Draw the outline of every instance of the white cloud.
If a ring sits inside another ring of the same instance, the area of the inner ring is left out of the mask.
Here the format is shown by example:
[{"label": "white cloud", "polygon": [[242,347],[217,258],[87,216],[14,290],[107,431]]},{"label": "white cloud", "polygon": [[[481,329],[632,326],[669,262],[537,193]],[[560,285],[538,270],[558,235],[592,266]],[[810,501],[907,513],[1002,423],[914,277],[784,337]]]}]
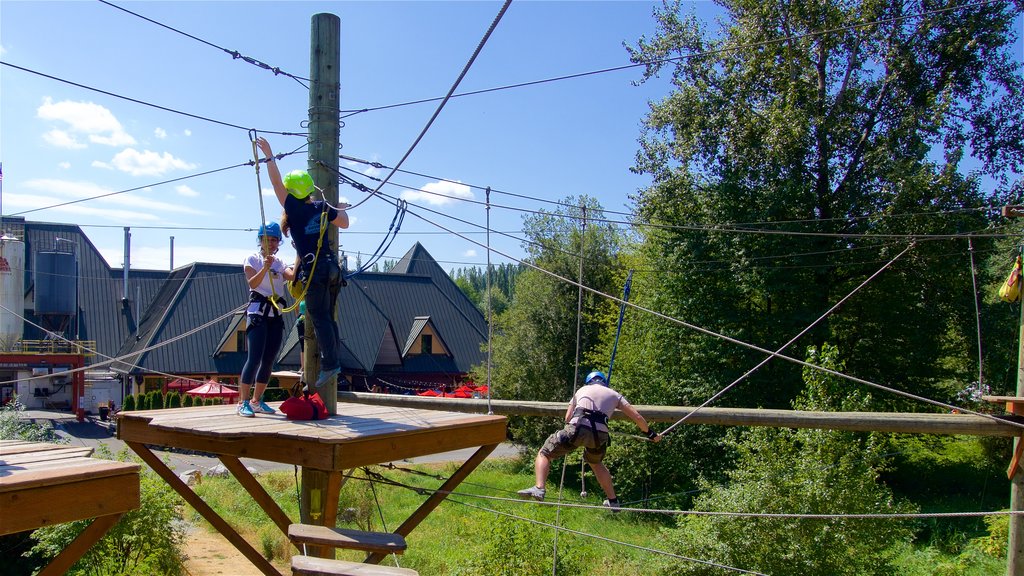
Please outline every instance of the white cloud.
[{"label": "white cloud", "polygon": [[225,196],[225,200],[235,200],[236,198],[236,196],[232,194],[226,194]]},{"label": "white cloud", "polygon": [[161,154],[147,150],[140,152],[132,148],[126,148],[113,157],[111,164],[117,169],[135,176],[159,176],[171,170],[183,170],[194,169],[196,165],[174,157],[168,151]]},{"label": "white cloud", "polygon": [[417,191],[406,191],[401,194],[401,198],[413,202],[422,201],[432,205],[439,206],[445,205],[453,203],[457,199],[473,199],[474,195],[470,187],[457,182],[443,181],[429,183],[423,186]]},{"label": "white cloud", "polygon": [[91,163],[92,167],[100,168],[110,170],[115,169],[108,163],[96,160]]},{"label": "white cloud", "polygon": [[477,256],[477,253],[475,249],[468,249],[463,253],[463,257],[471,258]]},{"label": "white cloud", "polygon": [[113,146],[123,146],[135,144],[134,138],[125,132],[121,124],[107,108],[91,102],[79,102],[66,100],[55,103],[50,97],[45,97],[43,103],[37,110],[37,117],[47,120],[66,123],[68,132],[87,135],[91,142]]},{"label": "white cloud", "polygon": [[192,131],[188,129],[184,129],[183,134],[186,136],[190,136],[192,135]]},{"label": "white cloud", "polygon": [[155,137],[159,139],[166,139],[167,135],[167,132],[163,129],[159,127],[155,128],[154,133]]},{"label": "white cloud", "polygon": [[70,169],[71,165],[70,162],[65,161],[63,162],[58,163],[58,167],[65,170]]},{"label": "white cloud", "polygon": [[79,149],[86,148],[86,145],[81,143],[72,135],[66,131],[57,129],[53,129],[43,134],[43,140],[50,145],[58,148],[75,149]]},{"label": "white cloud", "polygon": [[186,185],[180,185],[175,187],[175,190],[179,195],[187,197],[198,197],[200,194]]}]

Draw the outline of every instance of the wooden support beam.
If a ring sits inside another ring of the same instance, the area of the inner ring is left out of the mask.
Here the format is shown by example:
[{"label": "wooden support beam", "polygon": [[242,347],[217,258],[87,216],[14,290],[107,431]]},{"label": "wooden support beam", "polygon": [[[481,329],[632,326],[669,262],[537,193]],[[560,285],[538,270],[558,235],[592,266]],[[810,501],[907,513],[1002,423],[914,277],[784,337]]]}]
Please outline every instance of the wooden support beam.
[{"label": "wooden support beam", "polygon": [[[993,419],[967,414],[856,412],[827,412],[709,407],[700,409],[694,407],[633,405],[648,421],[674,423],[687,416],[685,424],[694,425],[786,427],[876,432],[1017,437],[1024,431],[1011,417]],[[487,401],[478,399],[434,398],[398,395],[350,392],[338,392],[339,400],[378,405],[487,414]],[[560,419],[564,417],[567,404],[555,402],[532,402],[497,400],[491,399],[490,404],[494,414],[538,416]],[[627,419],[618,410],[613,419]]]}]

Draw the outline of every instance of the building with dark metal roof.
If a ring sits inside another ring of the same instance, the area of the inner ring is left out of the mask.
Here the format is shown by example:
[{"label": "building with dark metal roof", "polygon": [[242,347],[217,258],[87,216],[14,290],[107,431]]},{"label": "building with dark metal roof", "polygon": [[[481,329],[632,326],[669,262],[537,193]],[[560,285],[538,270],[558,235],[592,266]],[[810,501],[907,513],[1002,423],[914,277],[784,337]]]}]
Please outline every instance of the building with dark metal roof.
[{"label": "building with dark metal roof", "polygon": [[[127,393],[159,388],[176,377],[236,382],[245,359],[245,320],[241,309],[247,302],[248,290],[241,265],[194,263],[169,271],[112,268],[77,225],[32,222],[16,217],[3,217],[0,227],[24,241],[24,340],[38,340],[55,337],[96,342],[86,364],[103,364],[121,375]],[[380,384],[409,390],[459,384],[474,365],[483,363],[487,332],[484,317],[422,246],[417,242],[389,272],[363,272],[351,278],[338,297],[339,324],[342,341],[342,380],[358,390]],[[47,277],[73,300],[73,312],[65,319],[38,314],[36,294],[46,290]],[[280,369],[297,369],[299,365],[295,311],[285,314],[286,340],[279,358]],[[46,251],[74,255],[41,275],[40,268],[47,263]],[[0,372],[0,382],[11,386],[19,375]]]}]

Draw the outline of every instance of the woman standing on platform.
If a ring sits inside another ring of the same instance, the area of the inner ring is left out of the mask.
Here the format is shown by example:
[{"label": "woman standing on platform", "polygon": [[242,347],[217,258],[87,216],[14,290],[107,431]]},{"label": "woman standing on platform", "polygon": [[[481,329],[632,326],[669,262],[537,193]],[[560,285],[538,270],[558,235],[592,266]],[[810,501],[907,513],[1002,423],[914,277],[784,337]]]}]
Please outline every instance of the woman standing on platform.
[{"label": "woman standing on platform", "polygon": [[[240,403],[236,412],[242,417],[252,417],[257,413],[272,414],[276,412],[263,401],[262,395],[267,386],[273,365],[281,347],[284,331],[284,321],[279,308],[285,305],[282,295],[286,293],[285,281],[295,279],[294,267],[288,267],[276,256],[282,237],[281,226],[275,223],[261,225],[258,233],[259,251],[249,256],[244,263],[244,269],[249,288],[249,302],[246,312],[247,327],[246,332],[247,358],[240,377]],[[249,392],[254,383],[255,387],[251,404]]]}]

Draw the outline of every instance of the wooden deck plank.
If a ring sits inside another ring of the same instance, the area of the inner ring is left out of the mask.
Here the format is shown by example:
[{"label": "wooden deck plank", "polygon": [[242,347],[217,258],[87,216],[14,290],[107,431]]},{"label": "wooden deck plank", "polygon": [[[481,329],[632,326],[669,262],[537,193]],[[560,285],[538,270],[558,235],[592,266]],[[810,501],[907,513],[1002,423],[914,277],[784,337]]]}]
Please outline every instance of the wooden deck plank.
[{"label": "wooden deck plank", "polygon": [[306,524],[291,524],[287,530],[288,538],[295,543],[303,543],[370,552],[396,553],[401,554],[407,549],[405,538],[400,535],[392,533],[373,532]]},{"label": "wooden deck plank", "polygon": [[50,483],[17,490],[0,492],[0,507],[4,512],[0,517],[0,534],[7,534],[71,521],[124,512],[138,508],[140,504],[140,493],[139,476],[137,470],[111,476],[57,483]]},{"label": "wooden deck plank", "polygon": [[0,477],[0,493],[22,490],[51,485],[58,483],[70,483],[87,480],[99,479],[129,474],[138,475],[139,465],[131,463],[124,463],[98,460],[94,463],[74,462],[64,466],[47,467],[42,469],[30,469],[23,472]]},{"label": "wooden deck plank", "polygon": [[29,463],[67,459],[78,457],[87,457],[92,454],[93,449],[89,447],[69,447],[56,450],[45,450],[34,452],[24,451],[14,454],[6,454],[0,455],[0,462],[9,465],[20,465]]},{"label": "wooden deck plank", "polygon": [[407,569],[321,558],[301,556],[293,556],[291,564],[293,576],[418,576],[417,571]]},{"label": "wooden deck plank", "polygon": [[53,451],[62,451],[70,449],[88,450],[91,455],[92,449],[87,447],[63,445],[17,440],[0,440],[0,457],[32,452],[37,453],[41,453]]}]

